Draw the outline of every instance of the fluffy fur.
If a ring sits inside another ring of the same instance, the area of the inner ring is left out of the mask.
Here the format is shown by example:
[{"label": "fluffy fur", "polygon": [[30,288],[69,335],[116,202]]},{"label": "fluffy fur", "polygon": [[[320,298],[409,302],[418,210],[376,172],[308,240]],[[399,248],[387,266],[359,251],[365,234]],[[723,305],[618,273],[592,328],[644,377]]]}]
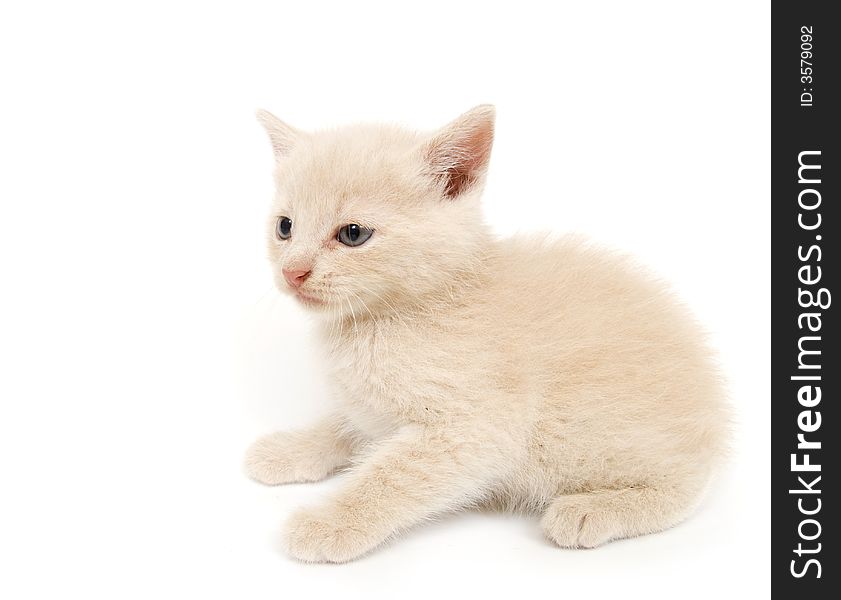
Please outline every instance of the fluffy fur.
[{"label": "fluffy fur", "polygon": [[[328,351],[337,407],[331,416],[304,431],[275,433],[258,440],[247,452],[246,467],[251,478],[267,484],[316,481],[350,465],[342,490],[319,506],[298,512],[289,521],[284,536],[289,554],[303,561],[345,562],[365,554],[398,533],[434,515],[480,505],[539,512],[544,535],[562,547],[592,547],[614,539],[656,532],[680,522],[691,512],[723,451],[725,416],[722,390],[711,356],[692,317],[659,282],[628,260],[573,237],[556,240],[524,238],[494,239],[483,223],[479,202],[493,139],[494,108],[481,105],[434,134],[423,135],[392,126],[356,126],[334,131],[300,133],[264,111],[258,115],[269,134],[277,160],[276,193],[268,226],[268,248],[278,288],[295,296],[319,317],[320,337]],[[362,246],[348,247],[336,241],[336,230],[351,222],[375,230]],[[284,281],[283,268],[312,271],[297,292]],[[278,217],[291,217],[294,231],[287,241],[275,236]]]}]

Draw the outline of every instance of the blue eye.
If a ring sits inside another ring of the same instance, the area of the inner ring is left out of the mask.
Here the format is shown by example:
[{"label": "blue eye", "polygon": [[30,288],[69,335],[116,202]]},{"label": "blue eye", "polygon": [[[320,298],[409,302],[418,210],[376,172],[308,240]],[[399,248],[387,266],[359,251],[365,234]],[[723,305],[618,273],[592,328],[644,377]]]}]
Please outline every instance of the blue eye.
[{"label": "blue eye", "polygon": [[373,230],[361,226],[357,224],[348,224],[339,229],[337,236],[337,240],[343,244],[351,247],[363,245],[373,234]]},{"label": "blue eye", "polygon": [[288,239],[291,235],[292,225],[292,221],[287,217],[283,216],[278,218],[276,225],[276,234],[278,238],[283,240]]}]

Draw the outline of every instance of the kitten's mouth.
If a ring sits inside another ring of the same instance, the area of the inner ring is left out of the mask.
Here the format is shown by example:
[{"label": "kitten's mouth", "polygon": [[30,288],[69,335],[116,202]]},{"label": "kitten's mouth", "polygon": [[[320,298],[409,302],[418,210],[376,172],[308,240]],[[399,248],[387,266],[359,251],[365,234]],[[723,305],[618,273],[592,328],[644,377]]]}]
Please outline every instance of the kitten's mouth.
[{"label": "kitten's mouth", "polygon": [[297,290],[294,295],[301,303],[307,306],[322,306],[326,304],[324,300],[307,294],[299,290]]}]

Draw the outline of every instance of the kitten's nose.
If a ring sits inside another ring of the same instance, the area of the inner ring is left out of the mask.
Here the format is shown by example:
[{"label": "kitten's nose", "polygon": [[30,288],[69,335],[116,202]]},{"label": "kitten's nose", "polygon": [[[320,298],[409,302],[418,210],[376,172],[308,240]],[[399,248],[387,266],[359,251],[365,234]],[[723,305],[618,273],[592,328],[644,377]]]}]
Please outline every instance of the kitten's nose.
[{"label": "kitten's nose", "polygon": [[291,287],[296,288],[300,287],[309,276],[311,274],[311,270],[307,270],[295,269],[291,270],[283,269],[282,272],[287,282]]}]

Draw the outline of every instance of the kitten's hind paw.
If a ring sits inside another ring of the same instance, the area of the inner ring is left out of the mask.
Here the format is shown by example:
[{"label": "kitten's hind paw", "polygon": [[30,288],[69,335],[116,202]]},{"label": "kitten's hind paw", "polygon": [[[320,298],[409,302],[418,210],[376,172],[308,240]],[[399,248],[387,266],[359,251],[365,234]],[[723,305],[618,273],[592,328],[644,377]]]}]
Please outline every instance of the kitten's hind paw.
[{"label": "kitten's hind paw", "polygon": [[574,502],[566,502],[560,503],[556,500],[541,519],[541,525],[546,535],[559,546],[567,548],[591,548],[601,545],[616,536],[616,529],[603,514],[584,504],[578,504]]},{"label": "kitten's hind paw", "polygon": [[546,535],[561,547],[576,548],[593,548],[614,539],[638,536],[663,530],[676,524],[684,518],[693,505],[695,496],[691,487],[675,485],[670,487],[656,488],[643,486],[622,489],[604,490],[559,496],[551,502],[540,522]]}]

